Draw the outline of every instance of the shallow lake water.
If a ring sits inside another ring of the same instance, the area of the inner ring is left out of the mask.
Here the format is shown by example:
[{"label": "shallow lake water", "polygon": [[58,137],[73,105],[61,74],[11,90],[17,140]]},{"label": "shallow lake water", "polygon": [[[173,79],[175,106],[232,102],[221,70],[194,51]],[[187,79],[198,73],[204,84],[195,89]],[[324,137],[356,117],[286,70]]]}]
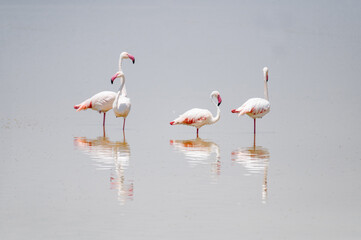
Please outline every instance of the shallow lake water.
[{"label": "shallow lake water", "polygon": [[[124,2],[62,3],[11,1],[0,4],[0,77],[1,81],[0,98],[4,108],[0,115],[0,239],[360,239],[361,199],[361,128],[359,123],[361,106],[359,67],[361,60],[361,24],[359,12],[361,4],[356,1],[307,2],[303,3],[283,1],[272,2],[197,1],[142,3]],[[119,54],[124,50],[135,56],[136,62],[124,60],[123,69],[132,106],[124,134],[122,130],[122,119],[117,119],[110,110],[107,115],[106,128],[102,129],[102,115],[92,110],[77,112],[72,107],[98,92],[105,90],[117,91],[121,83],[110,84],[110,77],[117,71]],[[214,125],[202,127],[197,138],[195,128],[168,125],[178,115],[193,107],[208,108],[214,115],[217,111],[208,96],[215,89],[222,95],[221,120]],[[253,120],[247,116],[238,116],[230,112],[251,97],[263,97],[263,66],[269,66],[269,88],[271,112],[257,122],[256,140],[253,134]]]}]

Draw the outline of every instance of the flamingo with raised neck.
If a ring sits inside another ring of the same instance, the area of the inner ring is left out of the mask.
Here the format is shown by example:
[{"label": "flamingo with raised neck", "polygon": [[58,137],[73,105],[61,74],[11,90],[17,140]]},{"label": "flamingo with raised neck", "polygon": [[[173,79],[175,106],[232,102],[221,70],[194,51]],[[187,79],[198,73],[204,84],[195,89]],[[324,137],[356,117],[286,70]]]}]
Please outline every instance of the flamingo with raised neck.
[{"label": "flamingo with raised neck", "polygon": [[121,84],[119,89],[116,95],[116,97],[112,105],[114,113],[116,117],[123,117],[123,133],[125,129],[125,122],[131,108],[131,104],[130,100],[127,96],[127,94],[125,86],[125,77],[123,72],[122,71],[122,63],[123,59],[131,59],[134,65],[135,61],[135,57],[126,52],[122,52],[120,55],[119,62],[119,71],[111,78],[111,82],[113,85],[113,83],[116,78],[120,78],[121,80]]},{"label": "flamingo with raised neck", "polygon": [[254,136],[256,133],[256,118],[261,118],[265,115],[270,111],[270,105],[268,93],[268,68],[264,66],[263,70],[264,76],[264,93],[265,99],[261,98],[251,98],[248,100],[242,105],[239,108],[231,110],[232,113],[239,113],[239,116],[242,115],[246,114],[252,118],[254,119]]}]

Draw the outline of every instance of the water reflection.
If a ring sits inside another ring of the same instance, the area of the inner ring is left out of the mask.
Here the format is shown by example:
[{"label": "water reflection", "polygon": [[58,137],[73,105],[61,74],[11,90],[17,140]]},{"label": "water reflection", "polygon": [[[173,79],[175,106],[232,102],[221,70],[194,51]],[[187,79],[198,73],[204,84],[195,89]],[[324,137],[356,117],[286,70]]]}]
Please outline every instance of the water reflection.
[{"label": "water reflection", "polygon": [[93,160],[97,170],[110,170],[110,188],[117,190],[118,195],[118,199],[121,205],[124,205],[127,200],[133,200],[134,190],[133,178],[129,172],[130,147],[126,140],[124,135],[123,142],[117,141],[111,141],[106,137],[104,131],[104,136],[93,139],[88,139],[84,137],[74,137],[74,144],[76,148],[87,154]]},{"label": "water reflection", "polygon": [[239,148],[231,153],[232,161],[241,165],[247,170],[247,175],[259,174],[263,173],[262,197],[262,202],[266,204],[267,196],[267,189],[268,191],[267,182],[267,178],[269,162],[270,156],[269,151],[265,148],[261,146],[257,146],[253,145],[255,146],[244,148]]},{"label": "water reflection", "polygon": [[[211,166],[211,176],[219,176],[221,172],[220,152],[220,148],[216,143],[209,141],[204,140],[200,138],[195,139],[187,140],[170,140],[170,145],[173,146],[175,151],[182,152],[185,156],[185,157],[188,162],[190,167],[195,167],[198,165],[206,164]],[[212,155],[216,155],[213,158]]]}]

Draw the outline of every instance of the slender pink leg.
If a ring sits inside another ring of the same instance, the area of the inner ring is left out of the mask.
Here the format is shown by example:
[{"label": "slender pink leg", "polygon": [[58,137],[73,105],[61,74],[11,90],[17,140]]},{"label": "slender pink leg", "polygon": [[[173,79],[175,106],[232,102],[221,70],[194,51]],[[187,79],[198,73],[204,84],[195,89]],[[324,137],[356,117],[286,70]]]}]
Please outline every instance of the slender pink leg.
[{"label": "slender pink leg", "polygon": [[255,147],[256,143],[256,119],[254,119],[254,144],[253,144]]},{"label": "slender pink leg", "polygon": [[103,121],[103,127],[105,127],[105,122],[106,112],[104,112]]},{"label": "slender pink leg", "polygon": [[199,134],[199,129],[197,127],[197,137],[198,139],[199,135],[198,132]]},{"label": "slender pink leg", "polygon": [[124,118],[123,125],[123,131],[124,133],[125,126],[125,122],[126,118]]},{"label": "slender pink leg", "polygon": [[254,119],[254,136],[256,133],[256,119]]}]

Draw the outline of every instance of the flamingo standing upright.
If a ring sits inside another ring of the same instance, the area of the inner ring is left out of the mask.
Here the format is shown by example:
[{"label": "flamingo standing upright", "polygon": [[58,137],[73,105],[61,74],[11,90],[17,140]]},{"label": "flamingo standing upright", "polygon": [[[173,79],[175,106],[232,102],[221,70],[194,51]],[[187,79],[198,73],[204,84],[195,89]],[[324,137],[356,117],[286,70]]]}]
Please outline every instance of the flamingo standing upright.
[{"label": "flamingo standing upright", "polygon": [[127,117],[129,113],[131,108],[131,104],[130,100],[127,96],[127,94],[125,86],[125,77],[123,72],[122,71],[122,60],[125,59],[130,58],[132,61],[134,65],[135,61],[135,58],[131,55],[126,52],[122,52],[120,55],[119,62],[119,71],[111,78],[111,82],[113,85],[113,83],[116,78],[120,78],[121,80],[121,85],[112,106],[116,117],[123,117],[124,121],[123,122],[123,131],[124,133],[125,125],[126,117]]},{"label": "flamingo standing upright", "polygon": [[89,108],[93,110],[98,111],[99,113],[103,112],[104,116],[103,117],[103,129],[105,126],[105,122],[106,112],[112,109],[113,103],[116,97],[116,93],[111,91],[103,91],[96,94],[90,98],[77,105],[74,106],[74,109],[77,109],[77,111],[85,110]]},{"label": "flamingo standing upright", "polygon": [[[220,110],[219,105],[221,104],[222,100],[218,91],[213,91],[210,96],[211,97],[211,101],[213,102],[217,109],[217,113],[215,117],[214,118],[212,114],[209,110],[205,109],[194,108],[184,113],[174,120],[175,121],[170,122],[171,125],[175,125],[180,124],[196,127],[197,129],[197,139],[199,136],[199,128],[200,128],[205,125],[208,125],[216,123],[220,118]],[[218,104],[212,99],[217,98],[218,102]]]},{"label": "flamingo standing upright", "polygon": [[265,115],[270,111],[270,104],[268,94],[268,85],[267,87],[268,79],[268,68],[264,66],[263,70],[264,74],[264,91],[265,99],[261,98],[252,98],[248,100],[242,105],[239,108],[231,110],[232,113],[239,113],[239,116],[242,115],[246,114],[252,118],[254,119],[254,136],[256,133],[256,118],[261,118]]}]

